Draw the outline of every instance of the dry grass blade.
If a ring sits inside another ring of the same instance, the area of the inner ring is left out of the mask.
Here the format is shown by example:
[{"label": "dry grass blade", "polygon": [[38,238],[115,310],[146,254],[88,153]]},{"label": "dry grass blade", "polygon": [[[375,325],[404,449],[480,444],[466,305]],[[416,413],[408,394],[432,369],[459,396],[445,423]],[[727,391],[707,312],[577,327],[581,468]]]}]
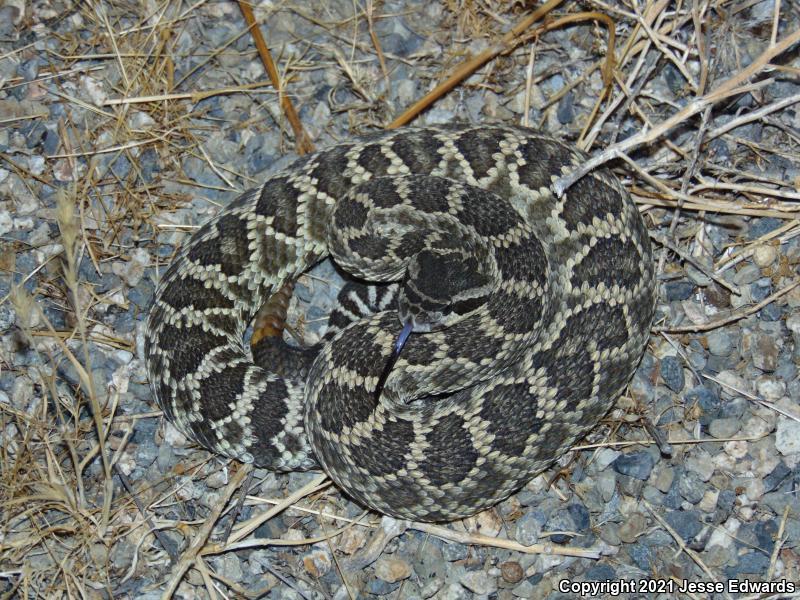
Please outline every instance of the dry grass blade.
[{"label": "dry grass blade", "polygon": [[669,118],[660,123],[608,148],[579,167],[569,174],[561,177],[552,185],[557,196],[561,197],[568,188],[588,173],[610,160],[620,157],[631,150],[656,140],[691,117],[726,98],[748,92],[754,88],[745,84],[746,81],[766,68],[774,58],[780,55],[800,40],[800,29],[787,36],[778,43],[770,46],[746,68],[717,86],[714,90],[695,100]]},{"label": "dry grass blade", "polygon": [[563,2],[563,0],[550,0],[523,19],[496,43],[473,58],[459,65],[446,79],[433,90],[414,103],[390,123],[386,128],[391,129],[400,127],[408,123],[437,100],[446,94],[481,67],[500,54],[509,50],[519,43],[518,38],[534,23],[548,14]]},{"label": "dry grass blade", "polygon": [[551,544],[535,544],[527,546],[514,541],[491,537],[479,534],[474,534],[455,531],[451,529],[433,524],[415,522],[408,525],[410,528],[427,533],[443,539],[464,544],[476,544],[484,546],[501,548],[523,553],[568,556],[596,559],[601,556],[601,550],[590,548],[574,548]]},{"label": "dry grass blade", "polygon": [[798,279],[779,290],[771,294],[759,302],[747,308],[713,320],[706,323],[691,325],[673,327],[665,326],[654,327],[653,331],[657,332],[678,333],[683,333],[705,331],[709,331],[739,320],[758,312],[766,306],[795,289],[800,283],[800,279]]},{"label": "dry grass blade", "polygon": [[252,467],[244,466],[234,473],[225,489],[221,499],[217,506],[205,520],[205,524],[196,532],[188,549],[183,552],[178,562],[174,567],[170,575],[169,582],[162,595],[162,599],[167,600],[172,597],[186,572],[198,558],[219,518],[228,502],[246,477]]},{"label": "dry grass blade", "polygon": [[[656,512],[650,504],[643,500],[644,505],[659,524],[670,534],[677,543],[679,547],[679,551],[684,552],[696,563],[711,580],[719,583],[719,579],[713,574],[709,568],[703,561],[697,552],[688,547],[681,536],[665,521],[661,515]],[[725,591],[723,596],[729,600],[733,600],[729,592]],[[726,589],[724,586],[722,589]]]},{"label": "dry grass blade", "polygon": [[301,155],[311,152],[314,148],[313,143],[303,127],[291,101],[285,91],[279,74],[256,21],[250,4],[244,0],[239,0],[238,4],[253,37],[257,49],[273,86],[279,92],[281,105],[294,132],[297,152]]}]

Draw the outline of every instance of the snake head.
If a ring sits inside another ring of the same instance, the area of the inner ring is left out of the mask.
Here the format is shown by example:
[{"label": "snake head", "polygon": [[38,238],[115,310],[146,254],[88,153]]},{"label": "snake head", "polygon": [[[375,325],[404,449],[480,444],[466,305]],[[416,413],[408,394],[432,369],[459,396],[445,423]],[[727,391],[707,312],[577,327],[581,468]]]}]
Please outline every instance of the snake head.
[{"label": "snake head", "polygon": [[440,330],[451,326],[468,316],[483,305],[487,300],[494,282],[483,261],[476,256],[464,253],[461,249],[423,249],[409,260],[398,298],[398,309],[400,321],[404,324],[410,323],[413,333],[423,333]]},{"label": "snake head", "polygon": [[486,264],[474,255],[458,249],[447,248],[422,249],[410,259],[398,298],[398,311],[403,327],[397,338],[395,345],[376,386],[376,397],[380,396],[386,381],[411,333],[425,333],[450,327],[471,314],[485,303],[495,283]]}]

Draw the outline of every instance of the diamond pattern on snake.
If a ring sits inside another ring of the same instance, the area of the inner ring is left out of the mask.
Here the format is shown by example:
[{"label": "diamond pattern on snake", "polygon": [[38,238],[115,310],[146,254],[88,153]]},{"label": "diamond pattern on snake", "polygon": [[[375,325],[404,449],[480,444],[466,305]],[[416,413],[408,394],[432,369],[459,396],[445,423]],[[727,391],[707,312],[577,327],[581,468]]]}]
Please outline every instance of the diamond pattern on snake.
[{"label": "diamond pattern on snake", "polygon": [[[559,199],[550,191],[553,181],[587,159],[567,143],[527,128],[496,125],[453,125],[406,129],[368,135],[301,158],[257,188],[244,193],[198,230],[179,252],[159,283],[146,326],[145,356],[155,398],[165,414],[181,432],[213,452],[280,471],[321,468],[353,499],[379,512],[414,520],[443,521],[469,516],[504,499],[552,463],[599,422],[628,383],[645,349],[654,309],[654,267],[648,235],[638,210],[618,180],[604,168],[585,175]],[[328,256],[355,279],[393,284],[390,300],[373,295],[369,311],[349,287],[340,298],[336,325],[317,348],[300,352],[274,347],[252,355],[242,338],[258,307],[285,285]]]}]

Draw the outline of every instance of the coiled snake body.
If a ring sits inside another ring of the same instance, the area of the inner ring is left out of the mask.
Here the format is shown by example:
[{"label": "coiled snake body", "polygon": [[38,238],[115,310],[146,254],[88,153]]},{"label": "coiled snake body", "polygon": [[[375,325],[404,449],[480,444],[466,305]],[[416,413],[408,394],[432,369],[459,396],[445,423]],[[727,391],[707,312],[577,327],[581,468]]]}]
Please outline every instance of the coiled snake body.
[{"label": "coiled snake body", "polygon": [[[181,250],[159,284],[146,327],[145,357],[156,400],[178,429],[207,448],[237,459],[280,470],[309,469],[319,464],[353,498],[381,512],[405,518],[436,521],[468,516],[503,499],[555,460],[599,421],[625,386],[643,353],[654,308],[654,269],[648,237],[638,211],[618,181],[606,170],[596,170],[575,183],[560,200],[551,193],[552,181],[586,159],[584,154],[557,140],[525,128],[505,126],[443,126],[370,135],[300,159],[256,189],[246,192],[201,228]],[[373,281],[403,281],[406,310],[421,309],[417,331],[434,330],[411,335],[380,396],[375,391],[401,325],[396,311],[380,311],[341,330],[319,350],[306,381],[279,375],[267,365],[256,366],[242,339],[249,322],[265,299],[328,254],[354,276]],[[442,320],[429,328],[425,321],[432,313]],[[452,299],[437,303],[434,298],[450,292]]]}]

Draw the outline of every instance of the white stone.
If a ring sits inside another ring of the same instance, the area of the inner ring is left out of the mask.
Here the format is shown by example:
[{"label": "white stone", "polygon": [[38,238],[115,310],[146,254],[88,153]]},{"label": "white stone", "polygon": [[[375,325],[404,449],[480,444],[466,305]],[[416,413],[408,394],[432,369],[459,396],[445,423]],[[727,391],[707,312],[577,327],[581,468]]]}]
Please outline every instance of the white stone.
[{"label": "white stone", "polygon": [[95,106],[103,106],[108,98],[108,94],[104,91],[102,82],[90,76],[84,76],[80,78],[80,82],[86,95]]},{"label": "white stone", "polygon": [[800,334],[800,312],[795,312],[786,319],[786,325],[788,329],[792,332],[796,334]]},{"label": "white stone", "polygon": [[778,420],[775,442],[776,449],[782,454],[785,455],[800,453],[800,422],[783,416],[781,416]]},{"label": "white stone", "polygon": [[10,214],[9,210],[0,210],[0,237],[12,231],[13,227],[13,221]]},{"label": "white stone", "polygon": [[755,248],[753,256],[753,260],[756,265],[762,268],[769,266],[774,262],[777,255],[775,247],[771,245],[760,245]]},{"label": "white stone", "polygon": [[145,130],[152,128],[155,124],[155,120],[147,113],[140,111],[135,111],[128,118],[129,127],[133,129]]}]

